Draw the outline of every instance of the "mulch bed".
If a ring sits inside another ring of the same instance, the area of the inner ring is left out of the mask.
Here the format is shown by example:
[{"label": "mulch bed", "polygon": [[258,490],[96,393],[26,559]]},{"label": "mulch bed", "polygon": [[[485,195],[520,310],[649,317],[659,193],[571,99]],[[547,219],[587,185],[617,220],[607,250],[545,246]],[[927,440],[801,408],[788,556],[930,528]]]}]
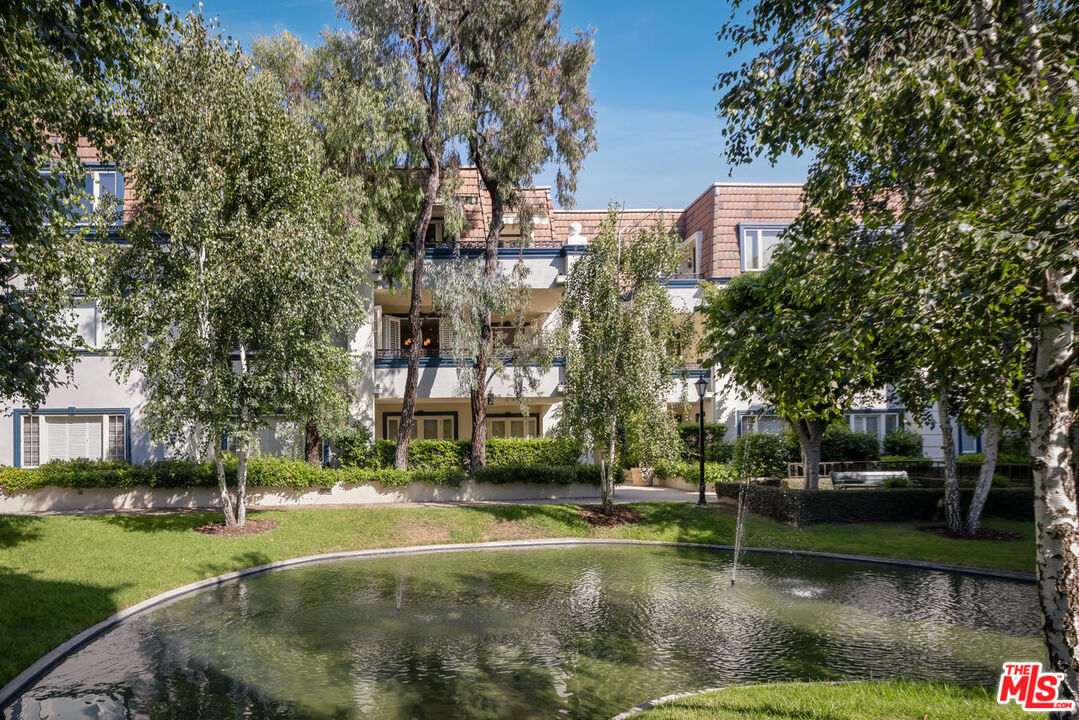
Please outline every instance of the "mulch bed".
[{"label": "mulch bed", "polygon": [[223,522],[218,522],[197,526],[192,530],[207,535],[225,537],[237,537],[262,534],[277,528],[277,521],[269,519],[247,519],[243,527],[235,526],[228,526]]},{"label": "mulch bed", "polygon": [[1021,540],[1021,536],[1009,531],[981,527],[974,536],[952,532],[945,526],[924,526],[917,528],[922,531],[953,539],[968,540],[1010,541]]},{"label": "mulch bed", "polygon": [[577,512],[582,519],[595,526],[602,527],[612,527],[637,523],[641,518],[640,513],[634,509],[622,506],[614,506],[611,516],[603,514],[600,506],[580,506]]}]

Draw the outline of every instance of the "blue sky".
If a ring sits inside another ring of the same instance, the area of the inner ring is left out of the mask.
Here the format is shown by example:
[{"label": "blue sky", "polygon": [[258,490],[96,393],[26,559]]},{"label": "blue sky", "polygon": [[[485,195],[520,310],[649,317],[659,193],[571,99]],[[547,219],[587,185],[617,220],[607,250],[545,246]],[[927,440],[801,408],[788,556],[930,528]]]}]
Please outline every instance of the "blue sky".
[{"label": "blue sky", "polygon": [[[806,178],[807,158],[783,158],[774,168],[764,161],[731,169],[723,156],[722,124],[715,116],[717,94],[713,89],[716,75],[732,63],[714,36],[732,12],[726,3],[679,0],[563,0],[562,30],[594,29],[596,60],[591,81],[597,116],[598,150],[587,158],[578,184],[577,207],[602,209],[612,199],[629,208],[684,208],[714,181],[797,182]],[[313,45],[323,27],[343,27],[331,0],[203,0],[204,14],[219,17],[224,30],[244,43],[257,34],[273,34],[287,29]],[[553,175],[540,175],[536,184],[550,184]]]}]

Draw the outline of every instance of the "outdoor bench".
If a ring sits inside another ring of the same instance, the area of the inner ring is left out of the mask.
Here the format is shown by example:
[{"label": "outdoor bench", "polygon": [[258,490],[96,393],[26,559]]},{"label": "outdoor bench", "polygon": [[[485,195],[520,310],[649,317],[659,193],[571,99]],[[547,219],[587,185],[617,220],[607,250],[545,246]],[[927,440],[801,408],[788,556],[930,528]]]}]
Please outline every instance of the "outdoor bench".
[{"label": "outdoor bench", "polygon": [[876,488],[883,487],[886,479],[893,478],[908,478],[907,472],[899,470],[891,471],[834,471],[829,474],[834,487],[838,489],[863,487],[868,488]]}]

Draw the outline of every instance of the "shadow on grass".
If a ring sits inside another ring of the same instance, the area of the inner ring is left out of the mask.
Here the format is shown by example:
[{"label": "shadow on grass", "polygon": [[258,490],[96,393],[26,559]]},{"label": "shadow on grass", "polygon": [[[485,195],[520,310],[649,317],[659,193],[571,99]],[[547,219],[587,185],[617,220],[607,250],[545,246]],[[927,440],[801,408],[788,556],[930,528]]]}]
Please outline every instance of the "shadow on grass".
[{"label": "shadow on grass", "polygon": [[30,574],[15,573],[0,567],[0,597],[4,598],[3,609],[0,613],[0,685],[5,684],[49,650],[120,609],[115,595],[127,585],[99,586],[86,584],[42,580]]},{"label": "shadow on grass", "polygon": [[13,547],[23,542],[39,539],[42,522],[41,517],[33,516],[0,515],[0,549]]},{"label": "shadow on grass", "polygon": [[122,514],[91,516],[94,520],[130,532],[144,532],[148,533],[167,532],[187,532],[198,526],[222,520],[222,514],[213,512],[205,512],[189,513],[179,513],[157,514]]},{"label": "shadow on grass", "polygon": [[577,505],[528,505],[516,504],[514,505],[474,505],[464,506],[468,511],[490,516],[501,522],[522,521],[546,521],[569,526],[579,526],[582,530],[590,526],[577,514]]}]

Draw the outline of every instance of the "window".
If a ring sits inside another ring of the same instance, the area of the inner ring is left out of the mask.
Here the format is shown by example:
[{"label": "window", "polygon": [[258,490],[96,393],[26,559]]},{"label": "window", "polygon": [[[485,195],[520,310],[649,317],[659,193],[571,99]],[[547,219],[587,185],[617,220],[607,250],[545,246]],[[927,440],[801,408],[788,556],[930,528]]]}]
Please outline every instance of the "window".
[{"label": "window", "polygon": [[22,460],[23,467],[37,467],[40,463],[40,451],[39,418],[32,416],[24,416],[22,419],[22,446],[21,450]]},{"label": "window", "polygon": [[393,350],[401,350],[401,319],[392,317],[383,317],[383,330],[382,337],[384,349]]},{"label": "window", "polygon": [[108,451],[108,459],[113,460],[122,460],[126,459],[126,418],[122,415],[109,415],[109,422]]},{"label": "window", "polygon": [[69,321],[75,325],[75,331],[88,348],[99,348],[107,346],[107,330],[102,315],[101,309],[93,302],[82,302],[73,304],[69,310]]},{"label": "window", "polygon": [[890,413],[851,413],[848,418],[851,430],[855,432],[871,434],[877,437],[882,445],[884,438],[888,433],[903,427],[899,413]]},{"label": "window", "polygon": [[779,237],[784,228],[780,227],[743,227],[741,229],[741,247],[742,267],[744,271],[764,269],[770,263],[774,250],[781,242]]},{"label": "window", "polygon": [[[416,414],[411,436],[413,440],[456,440],[456,419],[454,415],[438,415]],[[385,419],[385,439],[396,440],[400,427],[400,415],[396,414],[392,416],[387,415]]]},{"label": "window", "polygon": [[773,414],[747,414],[741,416],[741,434],[759,432],[775,434],[779,434],[785,431],[786,426],[781,417]]},{"label": "window", "polygon": [[122,174],[114,170],[94,170],[87,174],[84,181],[84,198],[80,215],[84,215],[97,210],[105,210],[110,207],[105,203],[113,203],[117,213],[117,223],[122,219],[122,202],[124,198],[124,183]]},{"label": "window", "polygon": [[123,414],[64,414],[25,415],[21,418],[20,463],[23,467],[35,467],[54,460],[88,459],[93,460],[128,460],[127,439],[128,417]]},{"label": "window", "polygon": [[526,438],[539,436],[538,417],[534,415],[526,417],[521,416],[507,417],[488,417],[487,422],[489,436],[501,438]]},{"label": "window", "polygon": [[982,437],[980,433],[976,434],[959,425],[958,430],[958,454],[973,453],[982,453]]}]

